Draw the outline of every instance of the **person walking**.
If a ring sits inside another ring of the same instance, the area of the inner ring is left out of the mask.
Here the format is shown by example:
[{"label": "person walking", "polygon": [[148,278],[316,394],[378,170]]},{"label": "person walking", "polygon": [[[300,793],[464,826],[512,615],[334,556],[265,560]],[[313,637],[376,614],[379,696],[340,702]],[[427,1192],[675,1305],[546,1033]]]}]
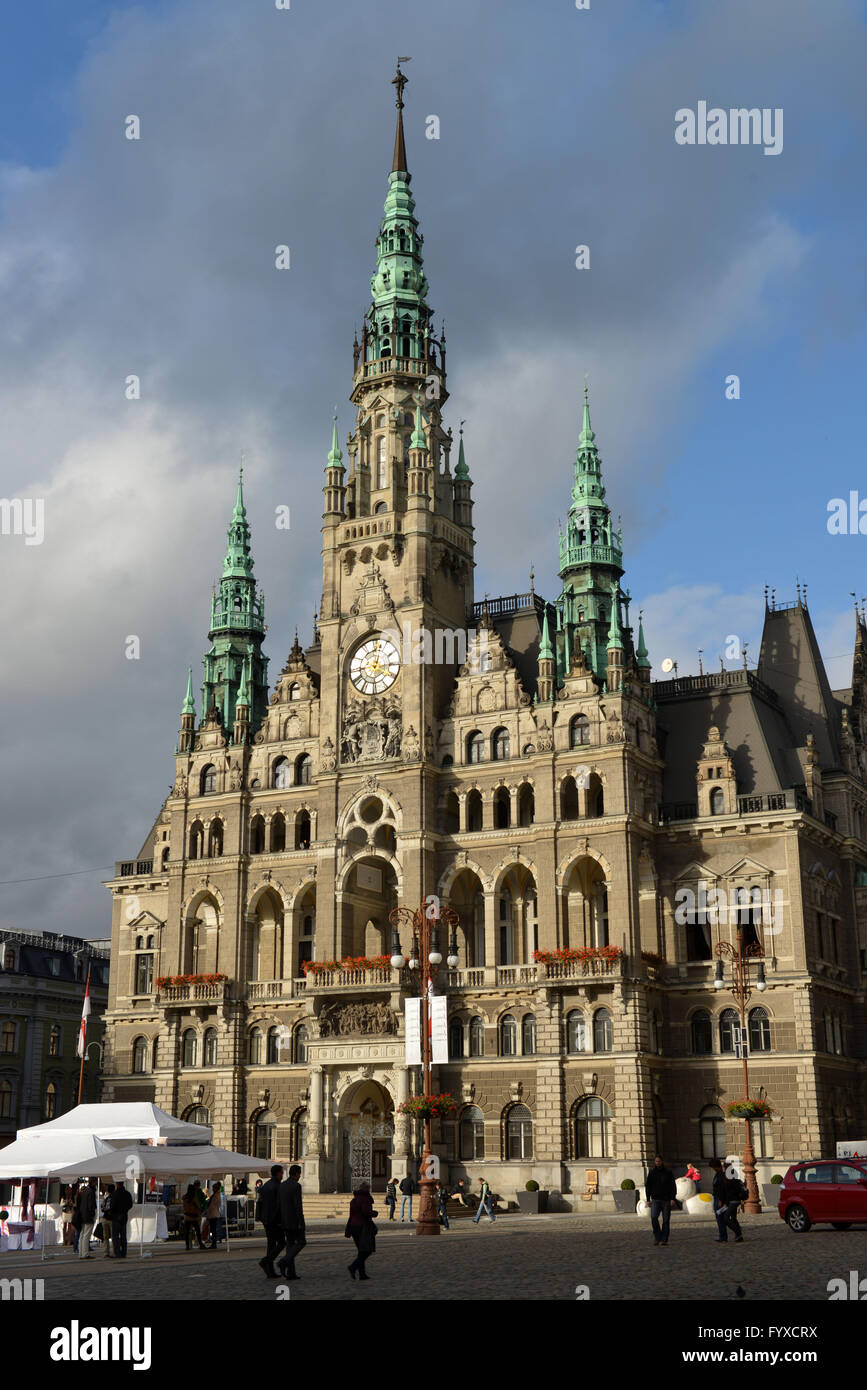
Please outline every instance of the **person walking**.
[{"label": "person walking", "polygon": [[411,1173],[408,1170],[405,1176],[400,1183],[400,1191],[402,1195],[400,1220],[403,1222],[405,1218],[404,1213],[408,1201],[409,1207],[409,1219],[412,1223],[413,1216],[412,1205],[415,1186]]},{"label": "person walking", "polygon": [[472,1223],[477,1224],[483,1214],[487,1214],[493,1224],[495,1218],[493,1208],[493,1201],[491,1189],[488,1183],[484,1178],[479,1178],[480,1190],[478,1207]]},{"label": "person walking", "polygon": [[295,1258],[306,1245],[306,1232],[303,1212],[302,1189],[300,1184],[301,1166],[296,1164],[290,1167],[287,1179],[281,1184],[279,1192],[279,1203],[280,1219],[284,1234],[286,1248],[282,1259],[276,1261],[286,1280],[294,1280],[300,1277],[295,1270]]},{"label": "person walking", "polygon": [[183,1201],[184,1233],[187,1252],[191,1251],[191,1238],[194,1232],[200,1250],[204,1249],[201,1232],[201,1222],[202,1218],[201,1207],[197,1198],[195,1189],[191,1183],[184,1194]]},{"label": "person walking", "polygon": [[389,1213],[388,1220],[395,1221],[395,1212],[397,1201],[397,1180],[393,1177],[387,1184],[385,1196],[385,1203]]},{"label": "person walking", "polygon": [[79,1217],[79,1230],[78,1253],[79,1258],[92,1258],[89,1247],[97,1215],[97,1198],[94,1179],[90,1179],[79,1191],[77,1202],[77,1213]]},{"label": "person walking", "polygon": [[222,1197],[222,1185],[216,1181],[212,1186],[206,1212],[209,1226],[209,1234],[210,1238],[208,1248],[216,1249],[223,1236]]},{"label": "person walking", "polygon": [[278,1278],[274,1265],[276,1257],[285,1245],[285,1234],[280,1215],[280,1192],[284,1171],[282,1165],[275,1164],[271,1167],[269,1180],[265,1182],[259,1192],[255,1207],[255,1217],[265,1228],[267,1243],[266,1254],[259,1262],[267,1278]]},{"label": "person walking", "polygon": [[735,1243],[743,1243],[743,1234],[737,1218],[737,1208],[746,1197],[746,1187],[736,1178],[727,1178],[722,1160],[712,1159],[710,1165],[714,1172],[712,1187],[713,1208],[718,1227],[717,1243],[727,1243],[729,1228],[734,1233]]},{"label": "person walking", "polygon": [[106,1191],[101,1203],[101,1227],[104,1246],[104,1257],[111,1258],[112,1214],[112,1200],[115,1189],[115,1183],[107,1183]]},{"label": "person walking", "polygon": [[[655,1154],[653,1166],[648,1173],[645,1185],[645,1196],[650,1205],[651,1221],[655,1246],[668,1244],[671,1206],[676,1197],[676,1184],[672,1171],[665,1166],[661,1155]],[[660,1215],[663,1222],[660,1228]]]},{"label": "person walking", "polygon": [[128,1215],[133,1205],[133,1199],[128,1189],[123,1183],[119,1183],[113,1191],[110,1208],[111,1222],[111,1236],[115,1258],[127,1258],[127,1227]]},{"label": "person walking", "polygon": [[357,1252],[355,1260],[347,1267],[351,1277],[354,1281],[357,1271],[360,1281],[370,1278],[365,1271],[366,1260],[375,1252],[375,1239],[377,1231],[373,1218],[378,1214],[374,1207],[369,1185],[366,1181],[360,1183],[350,1204],[348,1221],[344,1234],[354,1240]]},{"label": "person walking", "polygon": [[61,1206],[62,1242],[64,1246],[74,1244],[74,1229],[72,1220],[75,1209],[75,1201],[71,1185],[65,1188]]},{"label": "person walking", "polygon": [[438,1182],[435,1189],[437,1209],[439,1220],[442,1227],[447,1230],[450,1229],[446,1205],[446,1193],[441,1183]]}]

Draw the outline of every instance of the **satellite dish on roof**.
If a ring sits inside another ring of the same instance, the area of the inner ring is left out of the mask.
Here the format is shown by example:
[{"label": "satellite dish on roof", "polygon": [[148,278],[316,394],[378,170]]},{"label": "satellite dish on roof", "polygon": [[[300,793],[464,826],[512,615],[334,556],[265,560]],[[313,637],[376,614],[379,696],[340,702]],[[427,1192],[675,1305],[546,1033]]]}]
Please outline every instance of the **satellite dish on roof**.
[{"label": "satellite dish on roof", "polygon": [[673,670],[676,670],[676,663],[670,658],[665,658],[661,663],[661,668],[663,672],[667,673]]}]

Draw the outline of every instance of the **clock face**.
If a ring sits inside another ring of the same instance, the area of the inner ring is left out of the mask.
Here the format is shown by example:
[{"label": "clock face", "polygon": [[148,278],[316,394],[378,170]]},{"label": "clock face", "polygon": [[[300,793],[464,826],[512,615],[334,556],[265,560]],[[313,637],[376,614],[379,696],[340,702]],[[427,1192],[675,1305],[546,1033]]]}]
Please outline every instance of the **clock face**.
[{"label": "clock face", "polygon": [[378,636],[365,642],[357,649],[351,660],[350,673],[352,683],[359,692],[366,695],[381,694],[393,685],[399,670],[399,653],[393,643]]}]

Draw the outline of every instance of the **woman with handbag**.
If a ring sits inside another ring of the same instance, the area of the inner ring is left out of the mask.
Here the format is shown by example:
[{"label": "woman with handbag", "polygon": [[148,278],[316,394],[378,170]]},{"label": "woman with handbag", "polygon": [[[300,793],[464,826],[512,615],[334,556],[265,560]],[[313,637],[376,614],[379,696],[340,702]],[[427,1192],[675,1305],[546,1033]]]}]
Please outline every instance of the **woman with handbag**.
[{"label": "woman with handbag", "polygon": [[347,1267],[353,1281],[358,1271],[359,1280],[366,1280],[370,1277],[365,1273],[365,1263],[368,1257],[375,1252],[375,1238],[377,1231],[373,1218],[378,1214],[374,1209],[369,1184],[365,1180],[359,1184],[350,1204],[349,1215],[344,1234],[355,1241],[357,1253],[355,1260]]}]

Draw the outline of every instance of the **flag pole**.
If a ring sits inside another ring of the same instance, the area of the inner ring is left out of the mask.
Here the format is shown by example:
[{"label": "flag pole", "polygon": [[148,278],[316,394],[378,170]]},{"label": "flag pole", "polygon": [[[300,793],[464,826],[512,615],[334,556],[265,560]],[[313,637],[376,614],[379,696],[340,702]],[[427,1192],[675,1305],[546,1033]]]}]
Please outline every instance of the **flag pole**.
[{"label": "flag pole", "polygon": [[78,1047],[81,1059],[77,1104],[81,1105],[83,1092],[84,1070],[86,1055],[87,1018],[90,1012],[90,1001],[89,992],[91,967],[89,963],[86,984],[85,996],[83,1006]]}]

